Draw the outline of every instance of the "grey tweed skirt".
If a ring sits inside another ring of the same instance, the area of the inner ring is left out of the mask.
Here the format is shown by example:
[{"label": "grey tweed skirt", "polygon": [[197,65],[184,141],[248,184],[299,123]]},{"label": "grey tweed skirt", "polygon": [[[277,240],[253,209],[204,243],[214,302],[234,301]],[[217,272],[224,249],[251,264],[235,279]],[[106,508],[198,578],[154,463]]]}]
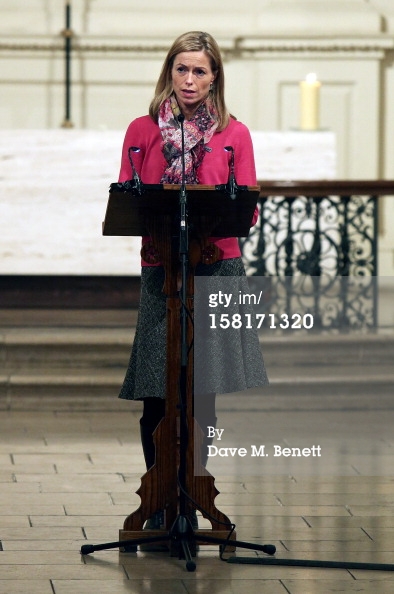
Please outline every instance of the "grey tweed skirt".
[{"label": "grey tweed skirt", "polygon": [[[119,397],[130,400],[142,400],[148,397],[166,397],[166,298],[162,291],[164,280],[164,268],[159,267],[143,267],[141,274],[141,291],[137,325],[129,363]],[[195,317],[194,340],[194,391],[199,394],[208,393],[228,393],[268,384],[267,376],[263,360],[257,332],[249,329],[232,329],[228,332],[197,331]],[[233,278],[227,279],[235,292],[243,288],[246,280],[242,258],[233,258],[219,261],[211,265],[199,264],[196,270],[196,276],[211,277],[223,276]],[[236,305],[236,310],[232,309],[230,315],[239,310]]]}]

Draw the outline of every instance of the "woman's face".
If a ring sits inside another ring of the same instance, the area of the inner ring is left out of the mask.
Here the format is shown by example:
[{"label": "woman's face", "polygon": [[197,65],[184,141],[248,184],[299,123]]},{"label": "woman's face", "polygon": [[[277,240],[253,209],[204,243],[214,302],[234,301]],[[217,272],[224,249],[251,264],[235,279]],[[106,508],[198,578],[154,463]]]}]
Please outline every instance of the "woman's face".
[{"label": "woman's face", "polygon": [[183,52],[176,55],[174,61],[171,73],[172,79],[173,89],[182,112],[187,119],[191,118],[201,103],[205,100],[208,95],[211,84],[215,78],[215,74],[212,72],[210,60],[207,54],[203,51],[193,51],[189,52]]}]

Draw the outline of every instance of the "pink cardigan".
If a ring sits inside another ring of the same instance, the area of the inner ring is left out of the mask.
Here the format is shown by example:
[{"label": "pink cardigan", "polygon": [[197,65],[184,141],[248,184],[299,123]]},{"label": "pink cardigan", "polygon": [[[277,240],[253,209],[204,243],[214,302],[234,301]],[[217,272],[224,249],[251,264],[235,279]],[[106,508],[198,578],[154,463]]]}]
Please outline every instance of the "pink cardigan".
[{"label": "pink cardigan", "polygon": [[[239,185],[256,185],[256,176],[253,149],[250,133],[247,127],[239,121],[231,119],[229,125],[221,132],[215,133],[206,147],[212,150],[206,152],[201,166],[198,171],[199,180],[201,184],[214,185],[226,183],[228,178],[230,153],[225,152],[224,147],[229,145],[234,148],[235,158],[235,177]],[[132,172],[128,156],[128,150],[130,146],[135,146],[141,149],[139,153],[133,153],[133,162],[143,182],[147,184],[159,184],[166,165],[161,148],[162,139],[158,125],[147,115],[135,119],[129,126],[126,132],[123,147],[119,182],[123,182],[132,178]],[[212,242],[219,247],[222,253],[222,260],[241,256],[237,238],[231,237],[229,238],[212,238]],[[257,207],[250,225],[255,225],[258,214]],[[150,238],[143,238],[142,243],[146,243]],[[150,265],[142,260],[142,266]]]}]

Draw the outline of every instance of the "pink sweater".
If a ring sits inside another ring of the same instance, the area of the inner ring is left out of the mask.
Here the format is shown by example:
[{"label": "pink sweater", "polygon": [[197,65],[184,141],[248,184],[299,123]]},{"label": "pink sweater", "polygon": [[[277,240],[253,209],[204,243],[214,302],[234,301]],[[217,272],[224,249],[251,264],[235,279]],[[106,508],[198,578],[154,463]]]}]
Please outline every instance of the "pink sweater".
[{"label": "pink sweater", "polygon": [[[234,148],[235,160],[235,176],[238,184],[251,186],[256,185],[256,175],[252,142],[248,128],[239,121],[231,119],[229,125],[221,132],[215,133],[210,141],[206,146],[210,148],[211,152],[206,152],[198,173],[200,183],[208,185],[226,184],[228,178],[230,154],[225,151],[224,147],[229,145]],[[130,146],[135,146],[141,149],[139,153],[133,153],[133,162],[143,182],[147,184],[159,184],[166,165],[161,148],[162,137],[158,125],[147,115],[135,119],[129,126],[126,132],[123,147],[119,183],[132,179],[132,172],[128,156],[128,150]],[[212,238],[212,242],[218,246],[222,253],[222,260],[241,256],[237,238],[231,237],[229,238]],[[255,225],[258,214],[257,208],[250,225]],[[143,244],[150,239],[143,238]],[[143,266],[148,264],[142,260]]]}]

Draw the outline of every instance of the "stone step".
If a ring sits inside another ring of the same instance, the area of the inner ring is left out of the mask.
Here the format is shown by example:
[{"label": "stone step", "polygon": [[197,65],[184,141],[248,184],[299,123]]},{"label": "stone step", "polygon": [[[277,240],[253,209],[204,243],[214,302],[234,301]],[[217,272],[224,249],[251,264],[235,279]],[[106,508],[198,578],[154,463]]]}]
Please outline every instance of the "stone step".
[{"label": "stone step", "polygon": [[91,309],[87,308],[81,309],[72,308],[68,309],[46,308],[0,308],[0,328],[21,328],[23,329],[31,327],[36,328],[96,328],[129,328],[135,325],[137,317],[137,310],[133,308],[104,309],[100,308]]},{"label": "stone step", "polygon": [[[350,367],[345,370],[338,370],[337,366],[325,367],[316,366],[305,372],[297,370],[289,377],[276,373],[268,367],[270,385],[266,387],[271,395],[301,393],[311,395],[315,393],[338,394],[344,391],[349,394],[356,394],[367,391],[373,395],[370,391],[372,385],[378,388],[385,388],[392,393],[394,384],[394,369],[385,366],[380,370],[375,372],[357,367]],[[14,395],[26,391],[38,394],[49,389],[59,393],[70,393],[74,390],[98,394],[117,393],[124,378],[125,368],[113,370],[71,370],[60,368],[53,368],[48,373],[24,369],[0,374],[0,384],[7,384]],[[364,389],[365,384],[369,387]]]},{"label": "stone step", "polygon": [[[127,365],[134,336],[134,327],[126,328],[64,328],[60,327],[44,328],[39,327],[19,328],[4,328],[0,329],[0,363],[5,370],[30,369],[47,369],[52,366],[77,369],[84,368],[123,368]],[[335,365],[341,368],[357,365],[372,367],[392,364],[394,360],[394,334],[388,333],[357,335],[318,335],[308,334],[276,335],[267,333],[259,337],[266,365],[271,368],[290,369],[298,366],[309,367],[329,365]]]},{"label": "stone step", "polygon": [[[267,367],[271,385],[261,392],[270,400],[280,397],[294,398],[297,403],[299,397],[313,396],[324,397],[329,401],[333,398],[346,398],[340,406],[349,407],[348,398],[367,397],[370,406],[375,408],[382,406],[381,396],[388,396],[391,402],[394,391],[394,373],[392,365],[369,366],[365,365],[297,365],[289,366],[271,365],[267,361]],[[30,364],[16,369],[3,370],[0,376],[0,401],[7,405],[19,403],[27,400],[31,403],[36,399],[73,399],[80,404],[85,400],[116,399],[126,370],[126,365],[99,365],[82,368],[71,365],[59,367],[51,365],[46,369]]]},{"label": "stone step", "polygon": [[37,369],[63,366],[67,368],[95,368],[99,367],[108,368],[127,365],[134,336],[134,328],[125,329],[121,328],[87,328],[83,329],[75,328],[29,328],[23,329],[0,329],[0,359],[5,369],[17,369],[24,368]]},{"label": "stone step", "polygon": [[[316,366],[314,373],[296,374],[288,377],[278,376],[269,369],[270,385],[259,389],[257,397],[252,397],[256,390],[243,392],[242,398],[226,395],[226,408],[232,409],[237,401],[242,401],[243,410],[272,410],[284,408],[294,410],[310,409],[312,396],[318,410],[392,410],[394,403],[393,397],[394,373],[391,369],[384,368],[381,373],[372,373],[364,368],[363,372],[358,368],[353,369],[354,373],[339,373],[336,367],[322,369]],[[0,409],[11,408],[35,408],[46,404],[52,408],[55,401],[60,408],[124,408],[125,403],[117,398],[124,375],[124,370],[112,370],[89,372],[83,371],[79,372],[53,368],[49,374],[22,371],[0,376]]]},{"label": "stone step", "polygon": [[[16,318],[7,311],[7,316],[0,317],[0,408],[53,407],[53,400],[59,409],[90,408],[110,409],[124,406],[124,402],[117,399],[127,366],[134,334],[136,311],[108,312],[65,312],[63,319],[60,312],[35,311],[33,316],[28,312],[18,312]],[[316,396],[317,406],[359,406],[362,397],[365,406],[388,407],[394,392],[394,332],[387,331],[367,334],[333,335],[263,333],[260,338],[271,386],[264,389],[264,404],[259,396],[259,406],[278,406],[281,398],[293,400],[299,406],[303,397]]]}]

